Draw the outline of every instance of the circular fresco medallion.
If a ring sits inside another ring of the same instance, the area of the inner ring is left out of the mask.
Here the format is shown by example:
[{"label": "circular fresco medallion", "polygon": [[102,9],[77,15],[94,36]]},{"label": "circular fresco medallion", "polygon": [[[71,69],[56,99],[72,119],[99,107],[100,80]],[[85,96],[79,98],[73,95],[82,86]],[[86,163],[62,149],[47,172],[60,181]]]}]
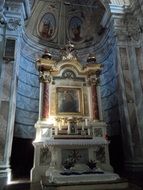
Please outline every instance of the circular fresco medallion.
[{"label": "circular fresco medallion", "polygon": [[70,40],[75,42],[79,42],[83,40],[83,33],[82,35],[83,31],[82,27],[83,23],[82,21],[79,17],[75,16],[71,18],[69,22],[69,36]]},{"label": "circular fresco medallion", "polygon": [[54,37],[56,28],[56,23],[55,16],[51,13],[46,13],[42,18],[39,24],[38,30],[41,37],[48,40],[52,39]]}]

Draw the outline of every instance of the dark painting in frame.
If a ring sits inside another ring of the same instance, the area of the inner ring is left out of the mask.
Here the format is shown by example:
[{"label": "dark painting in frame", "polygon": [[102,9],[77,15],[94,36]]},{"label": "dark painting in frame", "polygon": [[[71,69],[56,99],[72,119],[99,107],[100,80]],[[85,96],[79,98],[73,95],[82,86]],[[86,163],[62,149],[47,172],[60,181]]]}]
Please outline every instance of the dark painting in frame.
[{"label": "dark painting in frame", "polygon": [[60,114],[75,114],[79,115],[82,114],[82,109],[83,111],[82,104],[82,93],[81,88],[62,87],[57,87],[56,91],[57,95],[57,113]]}]

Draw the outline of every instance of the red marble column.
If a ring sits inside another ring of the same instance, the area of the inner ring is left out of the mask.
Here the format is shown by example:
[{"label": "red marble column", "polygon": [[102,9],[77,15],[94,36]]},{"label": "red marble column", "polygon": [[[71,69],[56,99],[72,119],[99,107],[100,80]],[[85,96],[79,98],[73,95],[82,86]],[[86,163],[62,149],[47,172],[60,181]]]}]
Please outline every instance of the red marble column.
[{"label": "red marble column", "polygon": [[98,99],[97,94],[96,85],[92,85],[91,87],[92,97],[92,105],[93,119],[99,119],[99,114],[98,103]]},{"label": "red marble column", "polygon": [[47,119],[49,115],[49,83],[48,82],[44,82],[43,85],[43,95],[42,110],[42,119]]}]

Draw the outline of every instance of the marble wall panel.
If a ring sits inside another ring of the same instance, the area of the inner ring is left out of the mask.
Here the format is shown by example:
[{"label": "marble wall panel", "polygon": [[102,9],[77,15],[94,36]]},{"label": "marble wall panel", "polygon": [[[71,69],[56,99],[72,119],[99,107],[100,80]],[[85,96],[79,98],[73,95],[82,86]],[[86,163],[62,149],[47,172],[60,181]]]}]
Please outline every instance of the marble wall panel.
[{"label": "marble wall panel", "polygon": [[2,68],[3,71],[1,77],[1,82],[2,80],[1,87],[1,94],[0,111],[0,162],[6,161],[4,159],[4,154],[6,142],[6,134],[8,126],[9,106],[10,103],[9,102],[11,95],[10,97],[11,89],[12,78],[13,68],[13,62],[11,62],[9,63],[4,65],[3,63]]},{"label": "marble wall panel", "polygon": [[104,61],[104,66],[102,72],[102,73],[107,72],[109,71],[107,70],[111,70],[109,69],[113,66],[113,62],[109,60],[107,61],[108,60]]},{"label": "marble wall panel", "polygon": [[[3,35],[0,34],[0,40],[1,38],[0,43],[0,48],[1,46],[0,51],[0,79],[1,77],[2,65],[3,61],[2,56],[3,58],[3,50],[4,42]],[[1,32],[0,31],[0,33],[1,33]]]},{"label": "marble wall panel", "polygon": [[35,137],[36,131],[33,125],[31,126],[32,125],[28,125],[21,123],[23,124],[19,123],[15,123],[15,127],[14,134],[15,137],[24,138],[34,139]]},{"label": "marble wall panel", "polygon": [[130,71],[128,70],[123,70],[123,74],[125,87],[127,101],[129,102],[133,101],[131,102],[134,102],[133,91],[132,85],[131,82]]},{"label": "marble wall panel", "polygon": [[[143,133],[142,134],[143,119],[142,115],[143,109],[143,85],[142,81],[143,77],[142,75],[143,67],[143,62],[142,47],[133,47],[132,50],[130,57],[130,62],[131,62],[130,66],[132,74],[132,78],[134,94],[134,107],[132,106],[132,112],[136,112],[131,114],[134,115],[134,122],[136,125],[134,123],[134,128],[132,130],[133,134],[132,135],[135,145],[134,149],[135,155],[138,159],[142,153],[143,154],[141,147],[143,142],[143,137],[142,139]],[[134,111],[133,108],[135,109]],[[132,120],[131,121],[133,124]],[[130,104],[129,106],[131,106]],[[138,144],[138,148],[137,146]],[[131,102],[130,103],[131,105]]]},{"label": "marble wall panel", "polygon": [[[111,59],[113,59],[111,63],[110,60],[106,65],[105,67],[105,63],[102,71],[101,77],[102,75],[103,74],[104,74],[107,80],[108,80],[114,76],[118,75],[117,74],[117,67],[116,69],[117,64],[115,63],[114,62],[114,58]],[[112,72],[112,76],[111,74]]]},{"label": "marble wall panel", "polygon": [[34,125],[36,122],[38,118],[38,112],[34,112],[34,110],[30,111],[22,109],[17,107],[16,114],[16,121],[19,122],[24,123],[22,124]]},{"label": "marble wall panel", "polygon": [[110,72],[112,71],[109,72],[108,70],[107,72],[101,75],[100,80],[102,84],[102,86],[106,84],[107,83],[108,83],[114,79],[114,75],[110,75],[112,74]]},{"label": "marble wall panel", "polygon": [[120,134],[120,125],[119,120],[120,120],[119,116],[117,92],[117,68],[116,55],[114,49],[105,61],[103,63],[103,70],[101,74],[100,80],[102,104],[103,114],[103,118],[106,123],[107,121],[108,127],[108,131],[107,131],[109,135],[116,135]]},{"label": "marble wall panel", "polygon": [[0,162],[3,161],[4,157],[4,152],[6,141],[5,142],[6,138],[6,133],[8,122],[9,106],[9,102],[7,101],[1,101],[0,108]]},{"label": "marble wall panel", "polygon": [[119,135],[120,133],[120,129],[121,125],[120,127],[120,121],[118,120],[116,121],[115,121],[109,124],[107,124],[107,132],[109,136]]},{"label": "marble wall panel", "polygon": [[136,59],[139,70],[143,70],[143,54],[142,56],[143,51],[142,48],[135,48]]},{"label": "marble wall panel", "polygon": [[137,128],[138,123],[137,125],[137,120],[135,108],[133,103],[128,103],[129,118],[130,122],[131,129],[132,141],[132,142],[134,146],[133,145],[134,151],[134,153],[136,157],[139,155],[138,150],[138,146],[140,143],[139,131],[137,130],[138,126]]},{"label": "marble wall panel", "polygon": [[[131,53],[131,49],[128,49],[128,51],[124,48],[121,48],[120,51],[121,64],[122,68],[123,78],[124,85],[122,89],[123,90],[125,94],[124,98],[124,102],[126,99],[126,109],[124,106],[124,110],[125,108],[127,112],[125,114],[128,127],[128,131],[127,132],[129,136],[130,134],[130,139],[129,146],[131,146],[133,156],[136,158],[141,154],[140,147],[140,131],[138,127],[138,119],[136,106],[138,105],[141,99],[138,96],[140,93],[141,95],[140,86],[141,88],[140,83],[138,72],[136,65],[134,65],[134,58],[133,51],[128,60],[128,53]],[[129,64],[130,62],[130,66]]]},{"label": "marble wall panel", "polygon": [[28,72],[27,71],[20,68],[19,71],[19,78],[26,83],[33,86],[38,86],[39,83],[39,79],[37,75],[32,73]]},{"label": "marble wall panel", "polygon": [[107,59],[107,61],[106,59],[103,63],[104,66],[102,70],[102,73],[106,73],[106,71],[108,75],[108,71],[110,74],[110,70],[113,70],[114,73],[114,68],[112,67],[116,66],[114,64],[114,60],[113,62],[114,56],[113,58],[112,54],[110,54]]},{"label": "marble wall panel", "polygon": [[109,108],[114,107],[118,105],[118,98],[116,94],[117,93],[112,93],[114,94],[110,94],[109,96],[102,97],[102,103],[104,106],[104,110],[111,109]]},{"label": "marble wall panel", "polygon": [[19,108],[31,111],[38,112],[39,108],[39,100],[37,99],[33,99],[35,98],[25,96],[20,94],[17,94],[17,107],[19,107]]},{"label": "marble wall panel", "polygon": [[46,166],[44,165],[49,165],[51,161],[51,153],[48,148],[44,147],[43,146],[40,150],[40,158],[39,163],[40,161],[39,165]]},{"label": "marble wall panel", "polygon": [[95,155],[96,160],[100,161],[101,163],[105,163],[106,161],[105,152],[105,148],[102,144],[101,146],[99,146],[96,148]]},{"label": "marble wall panel", "polygon": [[131,140],[131,136],[130,127],[126,120],[127,110],[124,106],[123,104],[119,106],[120,115],[120,119],[122,128],[121,127],[122,135],[122,141],[124,145],[123,147],[124,151],[124,155],[127,160],[133,157],[132,145],[130,144]]},{"label": "marble wall panel", "polygon": [[39,75],[38,74],[38,72],[36,68],[36,59],[34,63],[32,60],[30,61],[27,59],[22,57],[20,64],[20,68],[26,71],[31,73]]},{"label": "marble wall panel", "polygon": [[33,62],[23,57],[21,57],[21,61],[20,63],[18,80],[17,93],[17,99],[16,106],[17,104],[16,112],[15,127],[14,136],[17,136],[23,138],[34,138],[35,136],[35,130],[34,125],[38,119],[39,103],[39,82],[38,73]]},{"label": "marble wall panel", "polygon": [[143,91],[143,70],[140,70],[139,73],[140,78],[141,82],[141,85]]},{"label": "marble wall panel", "polygon": [[11,75],[13,67],[12,62],[8,63],[10,64],[5,64],[5,67],[3,73],[3,77],[2,92],[2,97],[0,98],[5,99],[9,100],[10,96],[10,91],[12,76]]},{"label": "marble wall panel", "polygon": [[[135,48],[135,52],[137,64],[137,68],[136,69],[134,65],[134,71],[135,71],[137,72],[133,72],[133,77],[132,75],[133,79],[135,92],[135,101],[137,105],[137,106],[140,110],[141,106],[143,109],[143,102],[142,98],[138,98],[138,94],[140,94],[140,97],[143,96],[143,61],[142,48]],[[140,114],[140,111],[139,112]]]},{"label": "marble wall panel", "polygon": [[117,120],[118,122],[120,118],[119,117],[119,112],[117,108],[119,107],[110,107],[112,108],[103,111],[103,114],[105,118],[105,121],[110,124],[116,122]]},{"label": "marble wall panel", "polygon": [[101,85],[101,90],[102,98],[112,95],[116,90],[116,78],[113,78],[113,79],[109,81],[103,85]]},{"label": "marble wall panel", "polygon": [[18,83],[18,87],[17,92],[19,95],[28,97],[32,99],[39,99],[39,87],[30,85],[23,82],[24,81],[19,80]]}]

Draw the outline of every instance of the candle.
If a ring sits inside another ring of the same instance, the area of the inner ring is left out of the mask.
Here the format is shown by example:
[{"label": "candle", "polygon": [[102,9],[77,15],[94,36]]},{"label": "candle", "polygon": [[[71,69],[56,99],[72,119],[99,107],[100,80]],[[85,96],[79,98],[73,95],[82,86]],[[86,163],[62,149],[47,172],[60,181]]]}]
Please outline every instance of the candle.
[{"label": "candle", "polygon": [[57,122],[55,118],[54,121],[54,127],[57,127]]},{"label": "candle", "polygon": [[88,126],[88,119],[85,119],[85,125]]},{"label": "candle", "polygon": [[90,128],[88,128],[88,135],[90,135]]},{"label": "candle", "polygon": [[64,119],[62,119],[61,124],[62,122],[62,126],[64,126]]},{"label": "candle", "polygon": [[59,124],[58,125],[60,131],[61,129],[61,122],[59,120]]},{"label": "candle", "polygon": [[70,122],[68,122],[68,129],[67,133],[70,134]]},{"label": "candle", "polygon": [[82,129],[84,132],[84,121],[82,124]]},{"label": "candle", "polygon": [[58,129],[59,128],[55,127],[55,135],[58,135]]}]

